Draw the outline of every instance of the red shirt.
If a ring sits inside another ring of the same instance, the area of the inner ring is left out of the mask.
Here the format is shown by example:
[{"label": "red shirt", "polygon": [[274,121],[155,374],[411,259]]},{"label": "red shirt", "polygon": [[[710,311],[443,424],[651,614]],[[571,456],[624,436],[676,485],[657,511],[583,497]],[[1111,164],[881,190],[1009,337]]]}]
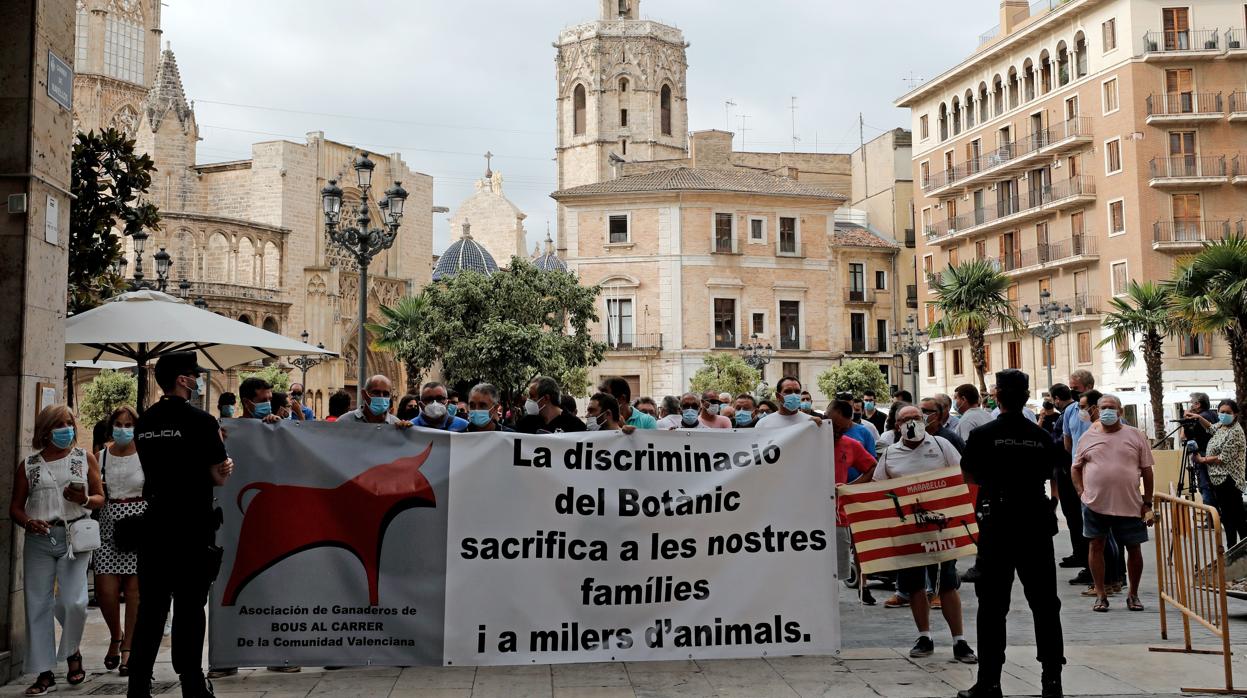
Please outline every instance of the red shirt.
[{"label": "red shirt", "polygon": [[[847,484],[850,468],[855,469],[860,475],[875,465],[876,459],[868,453],[863,445],[853,438],[847,438],[842,433],[835,436],[834,454],[835,484]],[[837,526],[843,526],[847,525],[842,505],[837,501]]]}]

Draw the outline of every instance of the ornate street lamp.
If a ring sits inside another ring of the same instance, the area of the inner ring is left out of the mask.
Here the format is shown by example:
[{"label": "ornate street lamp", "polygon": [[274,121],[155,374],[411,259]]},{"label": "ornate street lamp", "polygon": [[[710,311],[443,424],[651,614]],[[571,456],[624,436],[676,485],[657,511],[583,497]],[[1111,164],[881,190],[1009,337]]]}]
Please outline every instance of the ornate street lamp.
[{"label": "ornate street lamp", "polygon": [[162,246],[157,253],[153,257],[156,265],[157,281],[157,291],[166,292],[167,288],[169,270],[172,264],[171,256],[167,252]]},{"label": "ornate street lamp", "polygon": [[[1052,341],[1066,332],[1071,322],[1072,310],[1068,304],[1063,306],[1051,300],[1051,292],[1045,289],[1040,294],[1040,304],[1037,313],[1040,322],[1036,327],[1030,328],[1030,332],[1044,342],[1047,370],[1048,386],[1053,385],[1053,369],[1054,357],[1052,347]],[[1029,326],[1032,311],[1029,305],[1024,305],[1020,311],[1023,323]]]},{"label": "ornate street lamp", "polygon": [[741,352],[743,361],[750,366],[758,370],[762,379],[754,391],[756,396],[760,398],[764,395],[767,385],[765,378],[765,368],[773,359],[775,350],[769,342],[764,344],[760,340],[757,334],[750,334],[750,341],[741,346]]},{"label": "ornate street lamp", "polygon": [[367,381],[366,357],[367,347],[366,331],[368,266],[376,255],[394,245],[408,192],[396,181],[386,193],[386,198],[378,203],[381,228],[370,228],[369,196],[375,163],[368,158],[368,153],[364,152],[353,162],[362,199],[354,211],[354,226],[341,226],[343,191],[332,178],[321,192],[326,229],[330,239],[355,260],[359,268],[359,322],[357,356],[358,371],[357,402],[362,402],[362,393]]},{"label": "ornate street lamp", "polygon": [[[321,364],[324,360],[323,356],[298,355],[300,356],[289,360],[289,363],[302,371],[302,384],[305,391],[307,391],[307,371],[311,368]],[[310,336],[307,330],[304,330],[300,336],[302,342],[307,345]],[[318,343],[317,348],[324,350],[324,343]]]},{"label": "ornate street lamp", "polygon": [[918,381],[920,356],[929,349],[929,336],[926,331],[918,328],[915,315],[908,315],[905,328],[892,331],[894,350],[898,356],[908,359],[909,371],[911,375],[913,399],[917,402],[919,398]]},{"label": "ornate street lamp", "polygon": [[198,308],[206,310],[208,305],[205,299],[201,295],[193,301],[193,305]]},{"label": "ornate street lamp", "polygon": [[131,236],[135,253],[135,269],[131,286],[132,290],[138,290],[150,288],[150,285],[144,279],[144,273],[142,267],[142,257],[149,235],[141,229]]},{"label": "ornate street lamp", "polygon": [[178,282],[178,296],[184,299],[189,299],[189,292],[191,285],[189,281],[184,277]]}]

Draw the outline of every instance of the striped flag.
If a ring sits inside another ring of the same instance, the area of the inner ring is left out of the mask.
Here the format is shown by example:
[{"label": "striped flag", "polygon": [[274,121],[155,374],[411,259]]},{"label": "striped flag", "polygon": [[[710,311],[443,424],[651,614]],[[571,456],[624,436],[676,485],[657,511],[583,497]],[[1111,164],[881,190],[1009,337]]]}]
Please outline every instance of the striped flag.
[{"label": "striped flag", "polygon": [[856,485],[839,485],[837,494],[846,516],[859,563],[864,574],[928,565],[975,554],[978,529],[972,496],[959,468],[947,468],[916,475]]}]

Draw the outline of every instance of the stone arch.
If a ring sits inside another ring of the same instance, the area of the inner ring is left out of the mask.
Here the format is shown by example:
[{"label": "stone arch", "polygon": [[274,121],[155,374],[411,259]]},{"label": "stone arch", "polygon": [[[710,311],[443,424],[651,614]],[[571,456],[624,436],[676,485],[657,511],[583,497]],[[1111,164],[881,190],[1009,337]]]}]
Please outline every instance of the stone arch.
[{"label": "stone arch", "polygon": [[218,230],[209,235],[206,247],[204,281],[224,283],[229,283],[229,267],[230,245],[225,235]]},{"label": "stone arch", "polygon": [[255,264],[256,260],[256,251],[255,246],[250,237],[244,236],[238,240],[235,270],[235,283],[246,286],[254,286],[256,282]]},{"label": "stone arch", "polygon": [[1034,62],[1031,58],[1027,58],[1023,63],[1022,74],[1022,78],[1024,93],[1024,101],[1028,102],[1033,100],[1036,94],[1035,73]]},{"label": "stone arch", "polygon": [[949,134],[948,111],[948,107],[946,103],[940,103],[938,111],[938,124],[941,141],[947,140]]},{"label": "stone arch", "polygon": [[1039,61],[1040,83],[1040,90],[1041,94],[1046,94],[1052,90],[1054,84],[1052,72],[1052,62],[1050,54],[1046,48],[1040,51]]},{"label": "stone arch", "polygon": [[253,325],[255,324],[252,319],[248,314],[244,313],[239,315],[237,319],[238,321],[249,325]]},{"label": "stone arch", "polygon": [[1073,52],[1075,69],[1074,72],[1077,78],[1085,77],[1089,72],[1087,44],[1085,35],[1083,31],[1079,30],[1075,35],[1073,43]]},{"label": "stone arch", "polygon": [[994,76],[992,85],[993,99],[993,106],[994,116],[999,116],[1004,112],[1005,98],[1005,86],[1001,75],[998,73]]},{"label": "stone arch", "polygon": [[1062,86],[1068,84],[1071,78],[1069,50],[1065,41],[1063,40],[1058,42],[1056,49],[1056,60],[1057,66],[1058,84]]},{"label": "stone arch", "polygon": [[979,89],[979,122],[985,122],[991,117],[990,102],[990,92],[986,82],[980,82]]},{"label": "stone arch", "polygon": [[280,277],[281,261],[281,253],[277,245],[270,241],[266,241],[264,245],[263,256],[263,284],[265,288],[276,289],[280,287],[281,283]]},{"label": "stone arch", "polygon": [[587,128],[587,93],[583,83],[577,83],[573,90],[572,109],[573,135],[585,135]]},{"label": "stone arch", "polygon": [[1019,80],[1017,68],[1010,66],[1008,73],[1009,109],[1016,108],[1019,102]]},{"label": "stone arch", "polygon": [[952,134],[957,136],[961,131],[962,121],[961,116],[962,112],[960,100],[959,96],[954,96],[951,102],[949,110],[952,122]]},{"label": "stone arch", "polygon": [[673,93],[671,85],[665,81],[660,90],[659,107],[659,115],[660,131],[662,135],[672,136],[673,107]]},{"label": "stone arch", "polygon": [[271,316],[266,316],[262,323],[262,329],[276,333],[280,333],[280,325],[277,319]]}]

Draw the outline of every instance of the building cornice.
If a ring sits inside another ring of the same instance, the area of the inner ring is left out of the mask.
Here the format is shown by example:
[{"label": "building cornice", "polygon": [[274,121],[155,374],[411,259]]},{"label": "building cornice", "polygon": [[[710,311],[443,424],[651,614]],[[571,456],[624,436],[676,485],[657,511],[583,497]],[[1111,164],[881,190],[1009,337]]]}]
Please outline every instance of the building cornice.
[{"label": "building cornice", "polygon": [[258,222],[194,212],[160,210],[161,219],[195,220],[224,225],[230,225],[268,231],[282,235],[287,235],[292,232],[291,229]]}]

